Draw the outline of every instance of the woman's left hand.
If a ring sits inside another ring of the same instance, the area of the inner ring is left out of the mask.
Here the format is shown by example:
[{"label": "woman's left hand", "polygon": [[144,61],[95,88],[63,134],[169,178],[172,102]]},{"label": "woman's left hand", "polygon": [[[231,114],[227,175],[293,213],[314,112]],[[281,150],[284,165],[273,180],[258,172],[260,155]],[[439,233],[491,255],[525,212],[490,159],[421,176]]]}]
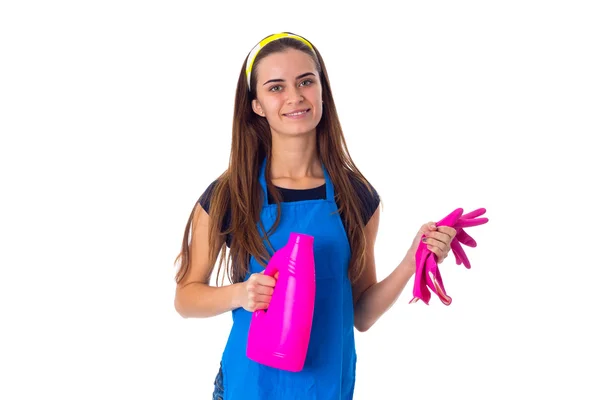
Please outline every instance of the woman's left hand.
[{"label": "woman's left hand", "polygon": [[422,225],[415,237],[411,246],[406,256],[414,263],[415,254],[420,242],[422,239],[427,244],[427,248],[435,254],[437,258],[437,263],[440,265],[447,256],[451,249],[450,245],[456,234],[456,230],[454,228],[446,226],[438,226],[433,222],[429,222],[423,225]]}]

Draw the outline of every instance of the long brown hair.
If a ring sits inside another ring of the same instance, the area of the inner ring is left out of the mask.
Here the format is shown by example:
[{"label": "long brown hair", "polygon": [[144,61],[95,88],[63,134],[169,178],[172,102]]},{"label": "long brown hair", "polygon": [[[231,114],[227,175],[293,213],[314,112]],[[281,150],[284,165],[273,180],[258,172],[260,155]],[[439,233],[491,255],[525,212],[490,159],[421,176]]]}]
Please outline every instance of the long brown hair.
[{"label": "long brown hair", "polygon": [[[254,62],[251,78],[251,90],[248,86],[244,64],[239,74],[234,107],[231,150],[228,169],[219,177],[211,195],[210,208],[207,212],[211,217],[209,232],[209,258],[213,269],[220,254],[216,281],[224,268],[230,282],[242,282],[247,274],[250,256],[254,256],[261,265],[266,266],[270,256],[263,240],[279,223],[281,198],[267,173],[266,178],[268,192],[273,196],[277,205],[277,219],[271,231],[265,232],[260,221],[262,194],[258,178],[261,161],[267,156],[267,171],[269,171],[271,150],[271,131],[266,119],[258,116],[252,111],[251,102],[256,96],[256,69],[261,60],[271,54],[293,49],[303,51],[314,60],[322,87],[323,115],[317,127],[317,149],[319,158],[324,164],[335,188],[335,201],[343,215],[351,250],[351,259],[349,267],[349,277],[354,282],[361,275],[365,266],[366,243],[360,202],[351,183],[352,179],[362,182],[371,190],[366,180],[354,163],[349,153],[337,113],[326,68],[320,53],[313,44],[314,51],[301,41],[291,38],[283,38],[271,42],[261,49]],[[200,205],[196,203],[186,225],[181,251],[176,260],[181,262],[175,279],[178,283],[184,278],[189,268],[190,256],[189,237],[194,213]],[[227,230],[221,230],[227,210],[230,210],[231,222]],[[230,249],[227,253],[226,235],[231,235]]]}]

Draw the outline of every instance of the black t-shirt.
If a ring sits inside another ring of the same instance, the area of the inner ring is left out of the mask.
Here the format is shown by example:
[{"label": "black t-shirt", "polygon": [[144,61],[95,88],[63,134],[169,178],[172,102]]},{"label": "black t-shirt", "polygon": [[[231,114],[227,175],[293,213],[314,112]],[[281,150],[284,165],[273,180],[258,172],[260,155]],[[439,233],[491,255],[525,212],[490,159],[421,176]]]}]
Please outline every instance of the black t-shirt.
[{"label": "black t-shirt", "polygon": [[[360,200],[360,208],[363,221],[366,225],[379,205],[380,199],[378,194],[370,183],[369,185],[374,193],[370,193],[367,187],[360,181],[351,177],[350,181],[356,194]],[[276,188],[282,196],[283,202],[289,202],[319,199],[326,199],[326,185],[324,184],[318,187],[309,189],[292,189],[277,187]],[[198,201],[204,210],[208,213],[211,199],[217,180],[215,180],[206,189]],[[231,222],[231,216],[229,211],[227,211],[223,221],[224,221],[221,232],[230,227]],[[227,234],[226,243],[229,248],[231,242],[231,236]],[[269,205],[275,202],[269,192]],[[348,230],[341,213],[342,221],[347,232]]]}]

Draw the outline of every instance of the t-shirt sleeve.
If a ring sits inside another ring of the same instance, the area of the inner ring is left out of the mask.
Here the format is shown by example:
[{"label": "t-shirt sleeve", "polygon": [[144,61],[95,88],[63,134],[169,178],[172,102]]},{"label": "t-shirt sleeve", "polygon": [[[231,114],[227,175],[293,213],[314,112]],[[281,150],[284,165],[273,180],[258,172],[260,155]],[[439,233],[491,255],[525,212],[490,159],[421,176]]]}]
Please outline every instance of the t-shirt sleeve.
[{"label": "t-shirt sleeve", "polygon": [[[205,190],[199,198],[198,202],[206,212],[208,215],[209,213],[211,200],[216,186],[218,182],[218,178],[210,184]],[[225,212],[225,216],[223,217],[222,222],[220,228],[221,232],[228,230],[231,224],[231,210],[228,208]],[[232,238],[230,234],[227,234],[226,239],[227,246],[231,245]]]},{"label": "t-shirt sleeve", "polygon": [[[361,213],[363,221],[365,225],[368,223],[372,216],[378,208],[380,202],[380,198],[377,192],[373,186],[369,182],[367,186],[361,181],[356,178],[351,177],[351,182],[360,200],[361,208]],[[370,187],[371,191],[368,191]]]},{"label": "t-shirt sleeve", "polygon": [[198,201],[199,203],[206,212],[207,213],[209,213],[209,209],[212,196],[214,190],[218,181],[217,179],[210,184],[202,194],[199,199]]}]

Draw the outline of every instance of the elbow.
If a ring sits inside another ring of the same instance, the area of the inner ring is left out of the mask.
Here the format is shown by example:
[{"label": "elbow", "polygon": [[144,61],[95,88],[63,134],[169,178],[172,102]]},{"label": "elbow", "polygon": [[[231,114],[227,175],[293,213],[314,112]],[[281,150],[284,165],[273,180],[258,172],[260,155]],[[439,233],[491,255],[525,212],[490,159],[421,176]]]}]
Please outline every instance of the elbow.
[{"label": "elbow", "polygon": [[357,318],[355,317],[354,325],[356,330],[362,333],[363,333],[369,330],[373,324],[366,321],[363,320],[365,319]]},{"label": "elbow", "polygon": [[190,316],[181,298],[181,296],[176,295],[174,301],[174,307],[176,312],[183,318],[189,318]]},{"label": "elbow", "polygon": [[357,331],[362,333],[368,331],[374,323],[371,318],[368,318],[368,314],[358,301],[354,304],[354,326]]},{"label": "elbow", "polygon": [[179,315],[184,318],[206,318],[215,315],[211,307],[211,303],[207,304],[206,300],[204,301],[200,301],[201,298],[206,297],[202,287],[204,284],[200,285],[195,285],[188,287],[177,288],[175,293],[174,304],[174,308]]}]

